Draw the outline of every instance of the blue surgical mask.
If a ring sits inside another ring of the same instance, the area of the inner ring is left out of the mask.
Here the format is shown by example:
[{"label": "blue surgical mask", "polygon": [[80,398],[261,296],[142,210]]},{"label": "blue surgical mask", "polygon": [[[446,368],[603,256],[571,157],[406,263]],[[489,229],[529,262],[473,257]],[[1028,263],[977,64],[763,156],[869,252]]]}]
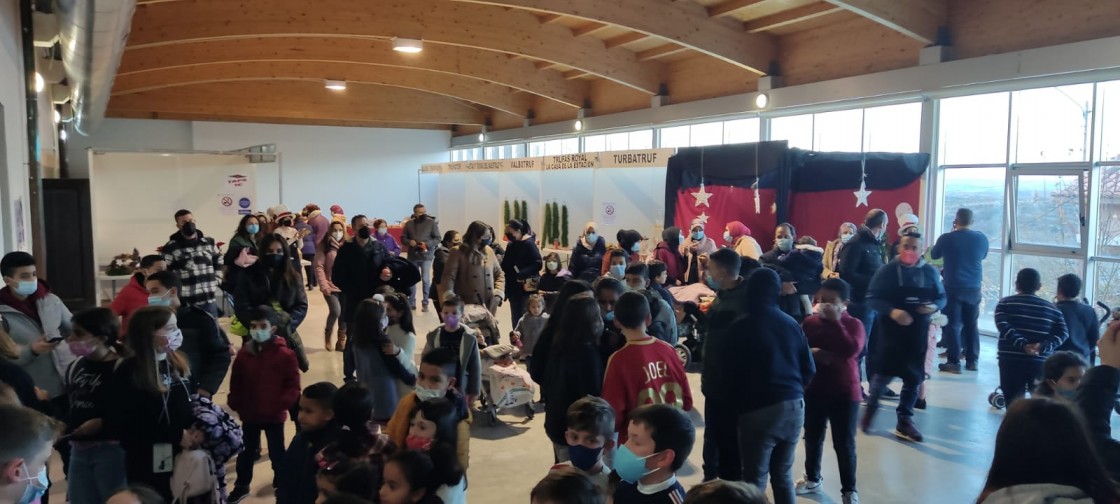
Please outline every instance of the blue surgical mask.
[{"label": "blue surgical mask", "polygon": [[1055,391],[1058,396],[1071,402],[1076,400],[1077,394],[1077,389],[1056,389]]},{"label": "blue surgical mask", "polygon": [[634,244],[633,244],[631,248],[631,252],[636,253],[640,252],[641,248],[641,244],[642,243],[638,242]]},{"label": "blue surgical mask", "polygon": [[38,289],[38,280],[28,280],[26,281],[19,281],[16,288],[14,289],[17,294],[21,296],[26,297],[31,295],[35,293]]},{"label": "blue surgical mask", "polygon": [[611,265],[609,269],[610,276],[620,280],[624,278],[626,266],[624,265]]},{"label": "blue surgical mask", "polygon": [[492,239],[482,239],[480,243],[480,247],[484,247],[488,246],[492,243]]},{"label": "blue surgical mask", "polygon": [[253,235],[257,234],[260,230],[260,226],[257,224],[251,224],[246,226],[246,230],[249,234]]},{"label": "blue surgical mask", "polygon": [[568,445],[569,458],[573,466],[585,472],[590,471],[593,467],[599,463],[603,447],[595,448],[589,448],[582,445]]},{"label": "blue surgical mask", "polygon": [[596,243],[598,239],[598,235],[595,233],[588,233],[586,236],[587,242],[592,245]]},{"label": "blue surgical mask", "polygon": [[722,288],[719,282],[709,275],[705,278],[705,282],[708,287],[715,291],[718,291]]},{"label": "blue surgical mask", "polygon": [[171,299],[169,291],[162,296],[156,295],[150,295],[148,298],[148,304],[152,306],[171,306]]},{"label": "blue surgical mask", "polygon": [[[28,485],[17,504],[29,504],[38,501],[47,491],[49,484],[46,465],[44,466],[37,476],[27,478]],[[23,465],[25,472],[30,472],[25,463]]]},{"label": "blue surgical mask", "polygon": [[254,340],[259,343],[263,343],[268,341],[272,339],[272,333],[271,329],[250,329],[250,334]]},{"label": "blue surgical mask", "polygon": [[615,315],[613,311],[609,311],[603,317],[606,322],[613,322],[615,319]]},{"label": "blue surgical mask", "polygon": [[627,446],[623,445],[619,447],[615,456],[614,465],[614,469],[622,480],[635,485],[641,478],[655,471],[646,469],[645,460],[656,454],[654,454],[644,457],[639,457],[632,452]]},{"label": "blue surgical mask", "polygon": [[419,401],[426,401],[442,397],[446,394],[438,390],[425,388],[419,385],[414,386],[414,391]]},{"label": "blue surgical mask", "polygon": [[775,243],[776,243],[777,247],[782,251],[789,251],[792,247],[793,240],[789,238],[785,238],[781,239],[777,239]]},{"label": "blue surgical mask", "polygon": [[704,232],[702,231],[696,231],[692,233],[692,238],[695,240],[703,240],[705,236]]}]

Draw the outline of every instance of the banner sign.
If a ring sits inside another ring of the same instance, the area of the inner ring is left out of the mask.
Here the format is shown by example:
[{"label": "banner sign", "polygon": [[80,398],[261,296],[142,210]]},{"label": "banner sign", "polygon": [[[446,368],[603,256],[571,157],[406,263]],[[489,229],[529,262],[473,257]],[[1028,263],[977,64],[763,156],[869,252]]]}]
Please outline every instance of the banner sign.
[{"label": "banner sign", "polygon": [[503,171],[537,171],[541,170],[542,162],[542,158],[520,158],[505,160],[507,164],[503,167]]},{"label": "banner sign", "polygon": [[658,168],[667,167],[669,158],[674,155],[676,150],[670,149],[654,149],[570,154],[539,157],[490,160],[465,161],[422,165],[419,173],[497,172],[516,171],[541,171],[599,168]]},{"label": "banner sign", "polygon": [[623,151],[608,152],[598,153],[599,163],[597,167],[606,168],[637,168],[666,167],[668,164],[668,159],[675,153],[675,149],[670,148],[666,149],[658,149]]},{"label": "banner sign", "polygon": [[599,166],[599,159],[597,153],[583,153],[579,154],[571,154],[551,156],[547,156],[542,159],[543,170],[561,170],[576,169],[595,168]]},{"label": "banner sign", "polygon": [[428,174],[435,173],[440,173],[444,171],[445,164],[441,163],[439,164],[427,164],[421,166],[420,173]]}]

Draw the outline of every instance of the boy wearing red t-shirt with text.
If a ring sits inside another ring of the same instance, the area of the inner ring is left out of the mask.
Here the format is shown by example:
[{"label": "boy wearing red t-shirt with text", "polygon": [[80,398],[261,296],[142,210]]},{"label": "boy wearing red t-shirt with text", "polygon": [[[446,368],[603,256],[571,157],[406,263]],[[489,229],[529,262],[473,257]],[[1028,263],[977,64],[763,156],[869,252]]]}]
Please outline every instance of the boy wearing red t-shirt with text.
[{"label": "boy wearing red t-shirt with text", "polygon": [[667,404],[689,412],[692,408],[692,396],[684,369],[674,349],[666,343],[647,334],[646,329],[652,321],[649,300],[642,293],[632,291],[623,294],[615,304],[615,324],[621,329],[627,343],[612,355],[607,363],[601,395],[615,410],[616,428],[619,438],[617,444],[621,445],[627,441],[627,421],[632,410],[647,404]]}]

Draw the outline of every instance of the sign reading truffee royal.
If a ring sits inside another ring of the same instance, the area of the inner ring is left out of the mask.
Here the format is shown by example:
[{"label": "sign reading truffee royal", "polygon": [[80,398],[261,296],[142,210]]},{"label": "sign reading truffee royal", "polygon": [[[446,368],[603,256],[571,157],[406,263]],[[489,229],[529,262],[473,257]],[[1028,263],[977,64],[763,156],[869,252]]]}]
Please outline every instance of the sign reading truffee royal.
[{"label": "sign reading truffee royal", "polygon": [[597,153],[582,153],[580,154],[572,154],[549,156],[542,157],[543,170],[561,170],[574,169],[595,168],[599,166],[599,159]]},{"label": "sign reading truffee royal", "polygon": [[675,149],[659,149],[604,152],[597,155],[599,159],[599,163],[597,167],[606,168],[636,168],[667,167],[668,159],[675,153]]}]

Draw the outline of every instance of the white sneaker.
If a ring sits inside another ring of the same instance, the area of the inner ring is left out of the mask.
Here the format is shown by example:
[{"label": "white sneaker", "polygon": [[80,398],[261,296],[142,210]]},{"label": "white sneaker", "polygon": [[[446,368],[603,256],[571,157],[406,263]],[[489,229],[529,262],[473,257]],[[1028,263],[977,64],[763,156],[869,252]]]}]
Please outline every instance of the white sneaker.
[{"label": "white sneaker", "polygon": [[807,480],[807,477],[803,477],[796,482],[795,489],[795,493],[798,495],[821,493],[823,482],[823,477],[816,481],[811,481]]},{"label": "white sneaker", "polygon": [[851,492],[844,492],[842,495],[842,500],[843,504],[859,504],[858,492],[853,491]]}]

